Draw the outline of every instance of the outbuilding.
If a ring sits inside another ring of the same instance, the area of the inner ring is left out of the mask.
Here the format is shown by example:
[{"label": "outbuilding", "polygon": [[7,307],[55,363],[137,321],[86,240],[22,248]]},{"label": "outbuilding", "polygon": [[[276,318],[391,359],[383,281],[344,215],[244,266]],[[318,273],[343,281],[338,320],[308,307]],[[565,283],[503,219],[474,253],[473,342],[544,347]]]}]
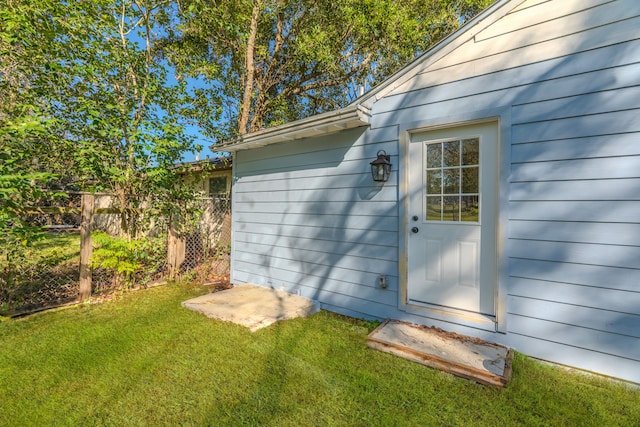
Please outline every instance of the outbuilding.
[{"label": "outbuilding", "polygon": [[[232,202],[233,222],[231,281],[235,284],[250,283],[291,291],[318,301],[326,309],[357,317],[405,320],[504,344],[535,357],[640,383],[640,2],[633,0],[501,0],[393,76],[344,108],[247,135],[223,148],[234,153]],[[392,164],[387,181],[375,181],[369,164],[379,156]]]}]

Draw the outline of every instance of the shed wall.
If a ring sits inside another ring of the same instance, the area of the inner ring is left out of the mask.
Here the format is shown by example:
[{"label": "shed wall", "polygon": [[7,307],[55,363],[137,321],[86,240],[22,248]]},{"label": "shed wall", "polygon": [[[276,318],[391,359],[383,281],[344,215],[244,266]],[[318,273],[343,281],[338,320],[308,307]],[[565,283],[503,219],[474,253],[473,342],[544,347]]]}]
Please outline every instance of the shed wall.
[{"label": "shed wall", "polygon": [[[400,258],[398,202],[405,196],[399,191],[398,176],[400,130],[425,121],[446,123],[450,118],[464,116],[482,118],[498,108],[510,112],[502,118],[509,130],[500,143],[509,145],[511,158],[506,160],[510,179],[500,184],[509,194],[501,209],[508,214],[507,235],[508,274],[506,286],[506,335],[494,334],[492,338],[534,356],[640,383],[640,119],[640,3],[635,0],[533,0],[511,3],[516,8],[485,29],[477,32],[446,55],[429,57],[421,71],[373,104],[371,127],[240,152],[235,156],[233,283],[250,282],[295,291],[320,301],[325,308],[352,315],[401,318],[446,327],[441,323],[407,314],[398,308]],[[373,184],[367,166],[381,148],[391,154],[395,173],[383,186]],[[450,329],[486,338],[486,333],[452,324]],[[390,287],[385,290],[376,287],[378,274],[386,274]]]},{"label": "shed wall", "polygon": [[[372,130],[359,128],[324,137],[279,144],[259,149],[238,152],[235,157],[233,206],[234,218],[232,282],[248,282],[285,289],[321,301],[324,307],[358,316],[390,317],[396,310],[398,282],[398,234],[397,175],[384,185],[376,185],[371,178],[368,162],[375,157],[378,150],[397,151],[398,127],[394,125]],[[376,287],[379,274],[386,274],[389,287],[385,290]],[[397,156],[391,161],[397,164]]]},{"label": "shed wall", "polygon": [[508,211],[507,247],[509,262],[506,289],[507,335],[499,340],[533,356],[640,382],[640,127],[640,3],[631,0],[601,1],[527,1],[444,57],[435,60],[421,72],[374,105],[373,126],[413,122],[441,117],[443,123],[450,117],[504,108],[510,111],[510,136],[501,143],[510,145],[508,201],[501,209]]}]

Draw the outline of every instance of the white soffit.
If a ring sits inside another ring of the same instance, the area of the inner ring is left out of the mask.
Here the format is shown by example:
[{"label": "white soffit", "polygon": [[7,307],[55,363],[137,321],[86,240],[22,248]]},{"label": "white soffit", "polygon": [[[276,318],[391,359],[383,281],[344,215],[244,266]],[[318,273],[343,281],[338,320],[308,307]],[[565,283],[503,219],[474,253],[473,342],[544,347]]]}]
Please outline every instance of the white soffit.
[{"label": "white soffit", "polygon": [[344,130],[369,125],[370,109],[360,105],[350,105],[341,109],[323,113],[282,125],[250,133],[242,136],[233,141],[216,146],[217,150],[231,152],[265,146],[276,143],[329,134]]}]

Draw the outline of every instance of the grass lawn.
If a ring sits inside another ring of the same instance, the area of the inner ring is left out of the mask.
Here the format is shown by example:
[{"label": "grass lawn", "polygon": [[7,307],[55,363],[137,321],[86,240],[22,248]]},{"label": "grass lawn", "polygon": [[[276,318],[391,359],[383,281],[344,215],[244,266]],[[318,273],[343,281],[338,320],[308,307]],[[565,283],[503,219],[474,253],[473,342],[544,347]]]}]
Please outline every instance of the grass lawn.
[{"label": "grass lawn", "polygon": [[206,292],[203,288],[184,283],[127,293],[114,301],[49,312],[18,320],[0,321],[0,425],[152,425],[349,426],[477,426],[531,425],[536,426],[640,426],[640,391],[601,379],[569,372],[542,364],[516,354],[513,378],[508,388],[499,391],[367,348],[366,335],[375,325],[322,311],[306,319],[287,321],[253,333],[239,326],[215,321],[181,307],[179,302]]}]

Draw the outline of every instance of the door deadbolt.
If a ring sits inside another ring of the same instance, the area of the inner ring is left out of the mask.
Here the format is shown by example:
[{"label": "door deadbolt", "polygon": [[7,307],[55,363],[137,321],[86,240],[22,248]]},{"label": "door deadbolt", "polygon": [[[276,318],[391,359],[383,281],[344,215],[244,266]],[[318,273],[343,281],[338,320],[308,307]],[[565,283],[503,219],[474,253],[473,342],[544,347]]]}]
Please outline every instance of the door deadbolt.
[{"label": "door deadbolt", "polygon": [[419,232],[419,228],[418,227],[414,227],[410,230],[414,233],[418,233]]},{"label": "door deadbolt", "polygon": [[413,221],[418,221],[419,219],[420,218],[416,215],[415,214],[412,218]]}]

